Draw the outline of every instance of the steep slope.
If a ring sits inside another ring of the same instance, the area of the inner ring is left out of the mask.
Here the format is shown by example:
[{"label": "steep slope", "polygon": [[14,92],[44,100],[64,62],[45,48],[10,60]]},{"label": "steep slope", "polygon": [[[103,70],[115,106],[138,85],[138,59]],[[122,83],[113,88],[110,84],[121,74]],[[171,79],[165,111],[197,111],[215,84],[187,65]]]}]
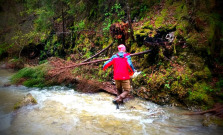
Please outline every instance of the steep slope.
[{"label": "steep slope", "polygon": [[[150,53],[139,56],[132,57],[133,63],[136,69],[143,72],[137,78],[132,79],[133,89],[133,94],[160,104],[196,105],[206,108],[211,107],[216,102],[222,102],[222,63],[223,53],[222,40],[223,26],[220,6],[222,2],[218,0],[207,0],[203,1],[185,0],[181,1],[173,0],[164,0],[160,1],[150,0],[139,0],[117,1],[109,0],[91,1],[83,0],[79,1],[69,0],[44,0],[40,1],[36,0],[18,0],[10,4],[20,8],[16,10],[17,14],[10,15],[13,19],[13,16],[19,17],[18,13],[23,14],[20,21],[13,23],[14,27],[8,32],[0,32],[6,36],[1,39],[1,52],[6,52],[12,57],[16,57],[16,60],[24,61],[21,56],[29,57],[29,59],[39,58],[41,63],[47,62],[48,57],[60,57],[68,61],[78,63],[92,56],[113,42],[116,43],[102,54],[93,59],[109,57],[117,51],[117,45],[123,43],[127,46],[127,50],[131,53],[135,53],[151,49]],[[97,64],[93,65],[73,68],[73,76],[101,82],[112,80],[112,73],[111,69],[107,72],[102,71],[102,64]],[[38,86],[41,82],[45,82],[44,77],[47,76],[47,72],[38,77],[41,81],[36,80],[24,83],[30,86]],[[1,17],[8,21],[5,14],[7,5],[1,4]],[[1,25],[3,31],[11,25],[6,23]],[[40,72],[31,69],[21,71],[25,76],[27,71]],[[35,73],[28,78],[36,77]],[[24,78],[24,76],[16,76],[19,78]],[[12,49],[7,49],[10,44]],[[6,2],[2,0],[2,3]]]}]

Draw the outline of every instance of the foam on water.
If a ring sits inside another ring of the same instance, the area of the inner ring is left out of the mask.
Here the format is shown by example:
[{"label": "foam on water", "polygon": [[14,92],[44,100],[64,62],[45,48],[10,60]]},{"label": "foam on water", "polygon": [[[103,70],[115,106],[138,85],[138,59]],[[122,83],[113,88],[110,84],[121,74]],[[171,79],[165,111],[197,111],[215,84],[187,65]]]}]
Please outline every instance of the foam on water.
[{"label": "foam on water", "polygon": [[[66,88],[60,87],[52,87],[51,91],[46,89],[40,90],[33,90],[29,92],[37,99],[38,103],[38,107],[40,107],[41,108],[45,106],[44,102],[49,101],[55,101],[63,104],[64,107],[66,107],[67,111],[77,110],[77,112],[81,113],[85,111],[95,116],[100,115],[112,115],[117,118],[121,119],[132,120],[141,120],[143,115],[150,115],[159,113],[163,113],[163,109],[156,109],[159,107],[156,105],[151,103],[145,102],[144,104],[142,103],[138,104],[147,111],[137,110],[130,110],[126,108],[124,107],[126,106],[120,106],[120,109],[117,110],[112,102],[113,97],[103,93],[99,94],[89,94],[79,93],[73,90],[74,89],[69,89],[63,90]],[[138,115],[134,116],[137,111]],[[148,112],[147,108],[151,108]]]},{"label": "foam on water", "polygon": [[[176,114],[183,111],[182,110],[174,107],[163,107],[141,99],[135,98],[134,100],[130,100],[123,105],[120,105],[120,109],[117,110],[115,105],[111,102],[114,96],[106,93],[87,94],[81,93],[69,88],[57,86],[42,89],[34,88],[27,88],[23,86],[16,86],[4,87],[0,85],[0,134],[18,135],[23,134],[34,134],[38,135],[47,134],[81,134],[90,135],[94,134],[98,135],[117,134],[125,134],[136,135],[141,134],[145,135],[150,134],[187,134],[192,135],[197,133],[200,134],[220,134],[223,130],[218,128],[215,129],[202,126],[200,117],[184,116]],[[32,106],[27,106],[20,109],[15,113],[12,111],[13,105],[28,93],[31,93],[39,104]],[[0,80],[0,84],[2,84],[8,81],[7,75],[3,75],[5,76]]]},{"label": "foam on water", "polygon": [[[61,104],[65,109],[65,113],[69,114],[73,114],[78,113],[74,116],[71,115],[73,122],[67,122],[71,124],[63,124],[59,125],[65,130],[71,130],[71,127],[80,124],[80,120],[77,116],[81,117],[85,117],[85,112],[87,116],[98,117],[106,117],[109,119],[115,119],[123,121],[134,121],[142,126],[143,134],[147,134],[146,128],[146,124],[152,123],[155,119],[163,117],[164,111],[162,108],[157,105],[150,102],[142,101],[138,99],[136,100],[137,102],[132,104],[137,106],[142,109],[132,109],[127,105],[120,105],[120,109],[116,109],[115,105],[111,102],[114,97],[108,94],[103,93],[93,94],[86,94],[77,92],[72,89],[69,89],[65,87],[51,87],[51,88],[39,90],[40,89],[33,89],[28,93],[31,93],[38,102],[38,105],[33,106],[30,108],[34,108],[43,109],[49,107],[48,101],[54,101]],[[51,106],[58,107],[58,106],[51,105]],[[131,102],[136,102],[134,101],[128,101]],[[98,128],[97,126],[93,128]]]}]

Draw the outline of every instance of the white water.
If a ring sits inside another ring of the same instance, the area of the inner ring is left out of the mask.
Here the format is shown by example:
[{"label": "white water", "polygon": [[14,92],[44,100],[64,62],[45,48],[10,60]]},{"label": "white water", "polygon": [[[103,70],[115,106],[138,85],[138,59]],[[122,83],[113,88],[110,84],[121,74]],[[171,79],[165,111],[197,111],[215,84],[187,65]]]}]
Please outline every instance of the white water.
[{"label": "white water", "polygon": [[[63,134],[72,135],[140,135],[155,135],[160,134],[179,135],[183,134],[188,135],[206,135],[210,134],[214,135],[223,134],[223,129],[215,126],[209,127],[202,127],[202,116],[195,116],[179,115],[182,113],[187,111],[174,107],[162,107],[153,103],[136,98],[125,103],[126,104],[121,106],[118,111],[111,101],[115,97],[106,93],[88,94],[79,93],[69,88],[56,86],[44,89],[32,88],[27,88],[23,86],[15,87],[17,86],[3,87],[2,85],[8,82],[8,77],[12,74],[4,70],[0,70],[0,135],[15,135],[65,135]],[[38,104],[33,106],[27,106],[22,108],[16,112],[12,112],[13,105],[18,101],[22,99],[27,93],[31,93],[37,100]]]}]

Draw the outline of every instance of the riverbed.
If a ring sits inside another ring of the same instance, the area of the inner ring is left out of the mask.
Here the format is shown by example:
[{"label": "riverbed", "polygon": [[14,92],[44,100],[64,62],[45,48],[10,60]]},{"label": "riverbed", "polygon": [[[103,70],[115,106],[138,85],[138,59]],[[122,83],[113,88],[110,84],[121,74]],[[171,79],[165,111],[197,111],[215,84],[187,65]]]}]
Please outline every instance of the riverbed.
[{"label": "riverbed", "polygon": [[[203,116],[196,115],[196,116],[183,115],[181,114],[189,111],[177,107],[165,106],[160,106],[151,102],[137,98],[127,101],[124,105],[120,105],[120,109],[116,109],[116,106],[111,102],[114,96],[107,93],[102,92],[94,94],[87,94],[78,92],[71,88],[59,86],[55,86],[41,89],[37,88],[28,88],[24,86],[16,86],[12,85],[6,87],[3,85],[9,83],[9,79],[13,72],[4,69],[0,69],[0,135],[159,135],[165,134],[172,135],[210,135],[208,134],[219,135],[223,133],[223,128],[218,127],[213,125],[213,126],[206,127],[202,125]],[[17,111],[13,111],[13,105],[24,97],[27,93],[31,93],[38,103],[37,105],[23,107]]]}]

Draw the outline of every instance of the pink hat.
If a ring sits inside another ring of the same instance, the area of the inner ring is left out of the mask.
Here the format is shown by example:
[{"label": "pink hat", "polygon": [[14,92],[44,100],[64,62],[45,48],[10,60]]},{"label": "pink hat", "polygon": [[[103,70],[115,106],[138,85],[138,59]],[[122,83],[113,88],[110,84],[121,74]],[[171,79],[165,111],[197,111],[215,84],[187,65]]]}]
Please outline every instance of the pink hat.
[{"label": "pink hat", "polygon": [[126,49],[125,45],[121,44],[118,46],[119,53],[120,52],[125,52],[126,50]]}]

